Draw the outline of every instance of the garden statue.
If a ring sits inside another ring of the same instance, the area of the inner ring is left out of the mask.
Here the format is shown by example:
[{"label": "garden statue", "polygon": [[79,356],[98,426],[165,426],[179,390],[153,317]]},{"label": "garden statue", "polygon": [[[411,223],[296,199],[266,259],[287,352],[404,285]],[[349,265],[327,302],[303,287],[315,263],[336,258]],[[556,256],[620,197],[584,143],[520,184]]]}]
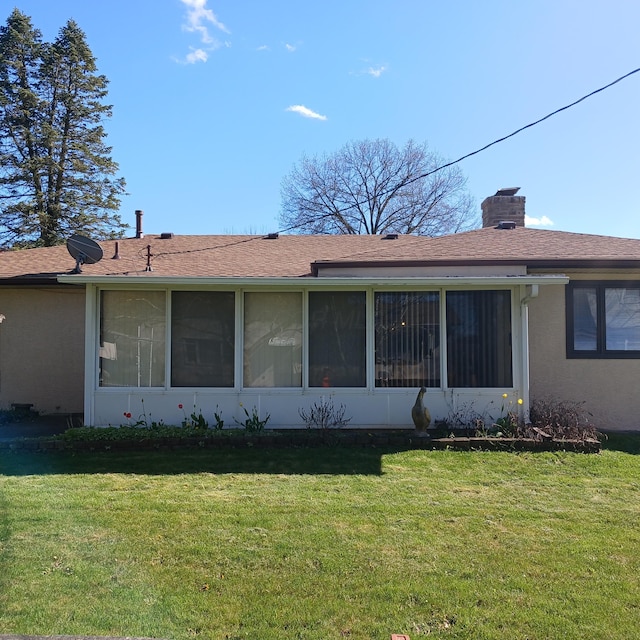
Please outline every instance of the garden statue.
[{"label": "garden statue", "polygon": [[423,399],[426,389],[423,385],[419,392],[411,412],[412,418],[417,431],[426,431],[431,422],[431,416],[428,409],[424,404]]}]

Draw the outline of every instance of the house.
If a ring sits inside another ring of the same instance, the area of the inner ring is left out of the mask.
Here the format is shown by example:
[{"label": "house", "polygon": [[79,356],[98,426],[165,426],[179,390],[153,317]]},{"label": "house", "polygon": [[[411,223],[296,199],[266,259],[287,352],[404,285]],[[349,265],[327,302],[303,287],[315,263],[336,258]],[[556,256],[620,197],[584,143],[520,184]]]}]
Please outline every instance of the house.
[{"label": "house", "polygon": [[435,419],[479,413],[498,418],[505,405],[522,398],[525,414],[532,398],[547,397],[584,402],[600,429],[637,429],[640,401],[635,391],[640,371],[640,240],[525,228],[525,198],[503,189],[484,201],[482,229],[436,238],[391,234],[384,236],[223,235],[215,236],[143,235],[140,213],[135,238],[101,242],[103,260],[78,268],[65,247],[0,252],[0,311],[7,318],[0,326],[0,408],[29,403],[42,413],[83,413],[86,425],[124,424],[128,413],[178,425],[193,407],[211,418],[216,409],[230,426],[253,408],[274,427],[300,427],[299,411],[326,397],[345,405],[353,427],[412,428],[410,411],[419,387],[426,386],[425,401]]}]

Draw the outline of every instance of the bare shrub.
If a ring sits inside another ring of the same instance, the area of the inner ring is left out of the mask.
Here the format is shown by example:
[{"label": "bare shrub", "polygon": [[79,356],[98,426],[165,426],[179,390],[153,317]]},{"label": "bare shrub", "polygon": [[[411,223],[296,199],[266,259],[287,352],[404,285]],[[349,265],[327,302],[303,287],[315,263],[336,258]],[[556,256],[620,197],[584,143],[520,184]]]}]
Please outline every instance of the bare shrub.
[{"label": "bare shrub", "polygon": [[577,440],[592,439],[599,439],[600,435],[591,421],[591,415],[584,406],[584,402],[565,401],[552,398],[534,399],[530,407],[530,423],[526,425],[519,425],[517,430],[520,437],[540,439],[541,435],[536,429],[548,434],[555,439]]},{"label": "bare shrub", "polygon": [[319,402],[314,402],[311,406],[308,411],[302,408],[298,410],[299,415],[308,429],[312,428],[325,430],[346,427],[352,418],[345,418],[346,407],[343,403],[337,409],[334,405],[331,396],[328,400],[322,397]]},{"label": "bare shrub", "polygon": [[475,410],[473,401],[470,403],[462,403],[455,408],[450,405],[447,416],[443,419],[437,421],[436,426],[447,429],[459,431],[466,430],[478,431],[484,429],[486,425],[486,420]]}]

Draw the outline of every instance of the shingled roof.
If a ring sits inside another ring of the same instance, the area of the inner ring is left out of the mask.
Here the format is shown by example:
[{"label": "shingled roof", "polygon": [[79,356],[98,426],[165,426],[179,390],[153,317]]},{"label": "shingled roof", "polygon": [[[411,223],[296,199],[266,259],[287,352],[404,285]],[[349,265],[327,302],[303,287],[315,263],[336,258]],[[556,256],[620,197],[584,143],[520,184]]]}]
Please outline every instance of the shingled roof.
[{"label": "shingled roof", "polygon": [[[611,267],[640,267],[640,240],[517,227],[513,229],[487,228],[435,238],[420,236],[400,235],[392,239],[385,236],[351,235],[280,235],[274,238],[244,235],[176,235],[166,238],[157,235],[100,242],[105,256],[99,263],[82,265],[83,276],[143,276],[151,278],[174,277],[313,277],[321,266],[362,266],[522,264],[530,268]],[[18,281],[55,281],[58,275],[72,273],[76,263],[63,245],[58,247],[0,251],[0,280],[5,284]]]}]

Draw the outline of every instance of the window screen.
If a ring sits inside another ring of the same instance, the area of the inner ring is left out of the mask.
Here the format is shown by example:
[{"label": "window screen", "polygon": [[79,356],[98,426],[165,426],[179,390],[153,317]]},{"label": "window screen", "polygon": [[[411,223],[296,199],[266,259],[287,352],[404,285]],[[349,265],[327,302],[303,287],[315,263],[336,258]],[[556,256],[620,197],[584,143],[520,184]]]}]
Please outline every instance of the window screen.
[{"label": "window screen", "polygon": [[233,292],[202,291],[198,292],[181,291],[172,293],[171,324],[171,384],[175,387],[232,387],[234,383],[235,296]]},{"label": "window screen", "polygon": [[439,292],[377,292],[375,296],[375,386],[380,387],[440,387],[440,331]]},{"label": "window screen", "polygon": [[366,383],[366,324],[365,320],[366,308],[366,297],[364,292],[309,292],[309,387],[364,387]]},{"label": "window screen", "polygon": [[164,291],[102,291],[100,310],[100,341],[99,354],[100,366],[99,385],[105,387],[159,387],[165,385],[166,299]]},{"label": "window screen", "polygon": [[247,292],[244,299],[244,387],[300,387],[302,382],[301,346],[302,342],[302,294],[297,292],[269,293]]}]

